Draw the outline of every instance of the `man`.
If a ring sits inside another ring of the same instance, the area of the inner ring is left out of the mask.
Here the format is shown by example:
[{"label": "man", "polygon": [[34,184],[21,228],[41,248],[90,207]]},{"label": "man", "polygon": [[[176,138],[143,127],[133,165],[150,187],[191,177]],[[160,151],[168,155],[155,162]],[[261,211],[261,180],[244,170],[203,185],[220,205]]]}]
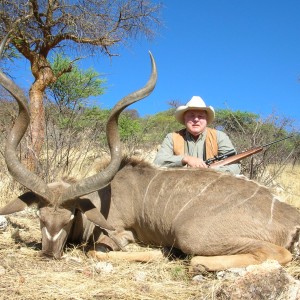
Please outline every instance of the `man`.
[{"label": "man", "polygon": [[[176,167],[185,166],[197,168],[209,168],[204,161],[215,156],[223,154],[231,150],[235,150],[229,138],[224,132],[207,127],[207,125],[211,124],[215,117],[215,113],[213,107],[207,106],[201,97],[197,96],[193,96],[191,100],[184,106],[180,106],[176,109],[175,114],[177,121],[185,126],[185,128],[177,132],[167,134],[154,160],[154,164],[164,167]],[[236,163],[215,168],[219,171],[229,172],[233,174],[240,174],[240,165]]]}]

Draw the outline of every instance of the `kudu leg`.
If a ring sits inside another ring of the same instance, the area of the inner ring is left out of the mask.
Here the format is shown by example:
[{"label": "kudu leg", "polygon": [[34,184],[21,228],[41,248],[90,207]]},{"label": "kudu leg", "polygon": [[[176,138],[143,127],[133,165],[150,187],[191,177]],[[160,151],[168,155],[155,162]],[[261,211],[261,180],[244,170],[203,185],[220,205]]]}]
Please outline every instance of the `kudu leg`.
[{"label": "kudu leg", "polygon": [[[128,243],[127,241],[133,241],[133,237],[131,232],[127,231],[124,231],[113,237],[116,239],[112,240],[111,237],[113,236],[109,237],[105,235],[101,236],[98,241],[95,245],[93,250],[88,251],[88,256],[93,258],[99,261],[109,261],[124,260],[130,262],[147,262],[159,260],[163,259],[164,255],[163,255],[162,251],[158,250],[147,251],[133,252],[127,252],[125,248],[124,251],[116,251],[120,249],[119,244],[123,244],[124,248]],[[118,239],[118,246],[115,242],[113,241]]]},{"label": "kudu leg", "polygon": [[163,253],[159,250],[146,251],[138,252],[123,252],[115,251],[105,252],[101,252],[93,250],[92,250],[88,252],[88,256],[100,261],[109,261],[122,260],[130,262],[148,262],[153,261],[162,260],[164,257]]},{"label": "kudu leg", "polygon": [[265,242],[263,247],[257,249],[249,253],[232,255],[216,256],[196,256],[191,259],[191,265],[196,272],[197,268],[202,269],[203,267],[208,271],[218,271],[227,269],[232,268],[237,268],[244,267],[255,264],[259,264],[267,260],[276,260],[282,265],[286,264],[292,260],[292,254],[288,250],[283,247],[279,246],[269,243]]}]

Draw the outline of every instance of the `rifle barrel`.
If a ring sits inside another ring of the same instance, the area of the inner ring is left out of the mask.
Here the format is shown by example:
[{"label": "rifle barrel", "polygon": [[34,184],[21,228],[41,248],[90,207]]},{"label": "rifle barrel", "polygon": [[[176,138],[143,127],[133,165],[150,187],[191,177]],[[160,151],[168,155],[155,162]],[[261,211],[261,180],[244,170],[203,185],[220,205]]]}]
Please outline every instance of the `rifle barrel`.
[{"label": "rifle barrel", "polygon": [[267,144],[266,144],[260,147],[266,148],[264,147],[266,147],[279,142],[290,138],[294,136],[292,135],[290,135],[290,136],[282,138],[283,139],[276,140]]}]

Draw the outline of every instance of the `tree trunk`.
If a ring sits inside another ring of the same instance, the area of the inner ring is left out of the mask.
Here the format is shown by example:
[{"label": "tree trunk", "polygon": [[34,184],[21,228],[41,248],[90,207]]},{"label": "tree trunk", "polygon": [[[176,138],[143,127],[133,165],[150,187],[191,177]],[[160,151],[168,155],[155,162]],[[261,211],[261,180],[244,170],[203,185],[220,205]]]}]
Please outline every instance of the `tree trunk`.
[{"label": "tree trunk", "polygon": [[28,166],[33,171],[36,169],[37,161],[41,151],[44,142],[45,136],[45,113],[43,101],[44,93],[40,88],[36,81],[31,87],[29,92],[30,102],[30,116],[31,114],[30,131],[31,144],[30,146]]},{"label": "tree trunk", "polygon": [[56,79],[55,75],[54,75],[48,62],[44,56],[38,55],[31,63],[31,67],[33,75],[35,76],[35,80],[31,87],[29,92],[30,104],[30,115],[31,119],[30,124],[30,132],[31,144],[29,147],[30,149],[28,157],[28,168],[33,171],[37,171],[37,163],[41,153],[45,138],[45,110],[43,101],[46,87],[53,83]]}]

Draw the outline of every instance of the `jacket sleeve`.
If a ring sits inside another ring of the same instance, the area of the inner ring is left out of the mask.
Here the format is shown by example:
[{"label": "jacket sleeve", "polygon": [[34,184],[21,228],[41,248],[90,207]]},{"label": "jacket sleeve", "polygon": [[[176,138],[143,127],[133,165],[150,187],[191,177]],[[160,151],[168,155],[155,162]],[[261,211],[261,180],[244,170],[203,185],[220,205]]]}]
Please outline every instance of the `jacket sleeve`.
[{"label": "jacket sleeve", "polygon": [[165,138],[162,143],[160,148],[158,151],[154,160],[154,164],[161,167],[181,167],[183,166],[182,162],[183,156],[181,155],[174,155],[173,148],[173,140],[172,133],[169,133]]},{"label": "jacket sleeve", "polygon": [[[236,151],[231,141],[228,136],[228,135],[221,131],[217,131],[218,149],[218,155],[220,155],[224,154],[232,149]],[[220,166],[213,169],[224,172],[229,172],[232,174],[240,174],[241,170],[241,167],[239,163],[235,163],[228,165],[224,166]]]}]

